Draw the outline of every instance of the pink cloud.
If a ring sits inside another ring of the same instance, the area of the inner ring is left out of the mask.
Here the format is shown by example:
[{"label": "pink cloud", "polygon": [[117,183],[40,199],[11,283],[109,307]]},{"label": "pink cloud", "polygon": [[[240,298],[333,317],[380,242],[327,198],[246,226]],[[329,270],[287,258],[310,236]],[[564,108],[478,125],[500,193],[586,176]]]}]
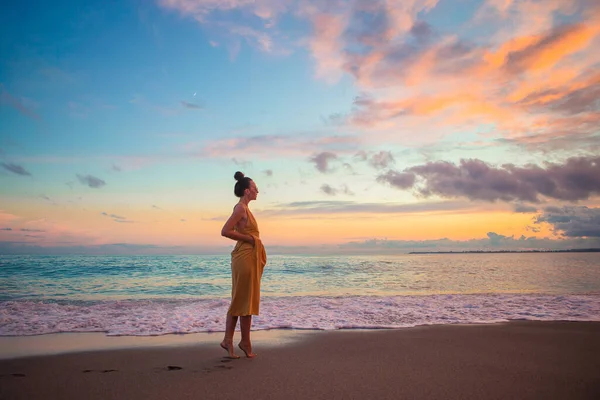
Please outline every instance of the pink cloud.
[{"label": "pink cloud", "polygon": [[569,15],[573,15],[579,10],[584,10],[588,8],[585,4],[585,0],[548,0],[544,1],[532,0],[488,0],[483,2],[481,6],[477,11],[473,23],[486,24],[495,23],[502,20],[502,27],[496,31],[494,38],[499,42],[503,42],[512,37],[524,36],[537,34],[542,31],[549,30],[554,26],[556,14]]},{"label": "pink cloud", "polygon": [[[230,59],[235,59],[240,45],[237,40],[244,39],[248,44],[268,53],[287,53],[286,49],[274,42],[277,32],[273,30],[275,19],[281,14],[287,11],[291,2],[286,0],[229,0],[225,1],[219,0],[159,0],[157,4],[166,9],[175,10],[186,16],[194,18],[201,25],[212,28],[212,34],[224,36],[229,43],[228,47],[230,54]],[[221,17],[222,14],[233,10],[241,10],[246,14],[247,20],[244,24],[233,23]],[[210,44],[214,46],[215,40],[209,40]]]},{"label": "pink cloud", "polygon": [[20,217],[17,216],[13,214],[7,212],[3,210],[0,210],[0,224],[3,225],[19,219]]},{"label": "pink cloud", "polygon": [[285,11],[289,2],[286,0],[158,0],[158,4],[167,9],[173,9],[178,11],[185,15],[191,15],[202,23],[208,15],[215,11],[230,11],[236,9],[240,9],[249,11],[254,15],[262,19],[270,19]]},{"label": "pink cloud", "polygon": [[[92,229],[78,228],[65,223],[53,221],[45,218],[25,220],[27,219],[8,214],[11,222],[10,230],[0,230],[0,241],[26,243],[38,245],[45,247],[50,246],[90,245],[107,243]],[[0,222],[2,219],[5,212],[0,212]]]},{"label": "pink cloud", "polygon": [[303,157],[314,152],[333,151],[341,153],[354,154],[360,145],[360,140],[354,136],[328,135],[323,136],[309,135],[259,135],[247,137],[237,137],[212,141],[204,143],[189,143],[184,151],[203,157],[225,158],[255,156],[268,157],[274,158],[288,156],[294,156]]},{"label": "pink cloud", "polygon": [[[309,22],[311,28],[308,37],[301,40],[314,59],[315,78],[334,84],[344,75],[351,77],[361,94],[354,103],[352,112],[339,125],[349,124],[351,128],[371,132],[370,141],[392,140],[404,144],[417,140],[424,143],[461,130],[472,129],[483,124],[495,127],[495,135],[511,139],[536,137],[538,141],[554,136],[553,130],[565,127],[565,118],[584,125],[600,111],[595,99],[600,90],[592,72],[600,62],[600,5],[592,0],[484,0],[465,25],[450,34],[426,23],[428,13],[436,8],[439,0],[373,1],[337,1],[313,0],[304,1],[196,0],[160,0],[161,5],[195,18],[203,25],[219,26],[238,40],[232,59],[239,49],[241,39],[263,51],[270,52],[277,48],[279,35],[277,21],[284,13]],[[224,20],[213,22],[205,17],[219,11],[219,19],[230,10],[240,11],[247,17],[242,25]],[[474,40],[460,34],[463,30],[484,28],[486,32]],[[583,139],[595,133],[587,127],[576,132]],[[219,143],[212,143],[207,151],[219,154]],[[243,142],[235,142],[234,149]]]},{"label": "pink cloud", "polygon": [[316,77],[334,82],[340,78],[343,71],[343,65],[344,61],[340,56],[342,45],[339,41],[347,22],[343,16],[322,14],[316,16],[314,20],[314,36],[310,42],[310,49],[317,63],[316,70]]}]

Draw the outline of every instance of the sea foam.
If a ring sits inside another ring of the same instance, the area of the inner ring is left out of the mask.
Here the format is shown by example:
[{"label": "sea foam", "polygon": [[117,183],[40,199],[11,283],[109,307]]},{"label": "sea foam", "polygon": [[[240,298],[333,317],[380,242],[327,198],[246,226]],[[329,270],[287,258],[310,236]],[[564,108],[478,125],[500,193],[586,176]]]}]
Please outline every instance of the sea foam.
[{"label": "sea foam", "polygon": [[[512,320],[565,321],[600,321],[600,295],[485,294],[467,295],[379,296],[357,296],[335,297],[316,296],[292,297],[264,297],[261,304],[261,314],[253,319],[253,330],[281,329],[303,329],[318,330],[403,328],[422,325],[451,324],[496,323]],[[180,299],[85,301],[71,302],[18,300],[0,302],[0,336],[45,334],[63,332],[105,332],[109,335],[125,335],[140,336],[223,331],[229,300],[221,299]]]}]

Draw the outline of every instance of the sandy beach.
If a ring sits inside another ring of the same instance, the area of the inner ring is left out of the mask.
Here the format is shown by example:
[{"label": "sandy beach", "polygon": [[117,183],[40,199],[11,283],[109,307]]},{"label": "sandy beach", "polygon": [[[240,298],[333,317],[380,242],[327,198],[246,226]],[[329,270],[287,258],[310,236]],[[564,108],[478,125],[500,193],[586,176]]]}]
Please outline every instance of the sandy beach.
[{"label": "sandy beach", "polygon": [[218,345],[220,335],[214,334],[195,344],[189,340],[179,346],[167,345],[168,337],[162,345],[25,357],[0,360],[0,399],[236,399],[243,398],[266,399],[573,399],[600,399],[600,322],[522,322],[490,325],[450,325],[374,331],[336,331],[287,333],[296,340],[275,340],[276,345],[269,345],[267,334],[255,342],[255,351],[260,355],[254,359],[227,360]]}]

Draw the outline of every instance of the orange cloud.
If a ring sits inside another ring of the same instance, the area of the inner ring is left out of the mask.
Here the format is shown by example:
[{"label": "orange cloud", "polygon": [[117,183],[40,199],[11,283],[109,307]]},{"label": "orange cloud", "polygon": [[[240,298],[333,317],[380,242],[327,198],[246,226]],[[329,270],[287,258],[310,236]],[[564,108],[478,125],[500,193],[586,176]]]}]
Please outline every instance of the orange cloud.
[{"label": "orange cloud", "polygon": [[522,73],[528,71],[534,71],[546,69],[552,67],[567,56],[584,49],[599,32],[599,27],[592,27],[585,24],[575,24],[557,28],[548,34],[535,37],[522,38],[516,39],[521,45],[528,44],[525,46],[504,54],[504,67],[512,73]]},{"label": "orange cloud", "polygon": [[[406,52],[404,54],[389,48],[376,48],[366,55],[351,57],[351,69],[359,85],[369,89],[368,95],[358,99],[350,121],[363,128],[393,129],[414,132],[415,126],[411,116],[427,116],[429,128],[436,115],[448,126],[464,126],[468,124],[489,123],[497,127],[497,134],[512,137],[536,135],[542,139],[545,127],[565,124],[551,121],[557,118],[563,118],[564,114],[599,113],[595,100],[600,94],[599,80],[591,72],[600,58],[600,28],[585,19],[580,22],[531,35],[513,37],[498,45],[493,43],[474,45],[462,42],[458,37],[447,37],[421,49],[412,46],[398,47]],[[580,136],[593,135],[595,130],[587,125],[585,131],[579,130]],[[512,2],[506,2],[505,7],[515,6]],[[578,116],[579,122],[587,120]]]},{"label": "orange cloud", "polygon": [[[496,135],[512,139],[522,136],[550,139],[567,114],[585,127],[576,132],[582,139],[595,133],[579,114],[599,113],[593,101],[597,84],[588,76],[600,60],[600,6],[592,0],[484,0],[466,24],[450,35],[429,25],[427,16],[438,4],[438,0],[370,1],[341,2],[334,7],[327,0],[295,1],[261,0],[257,1],[237,0],[218,2],[214,0],[161,0],[160,4],[196,18],[200,23],[219,26],[254,43],[265,52],[276,48],[276,30],[272,29],[279,15],[287,13],[312,24],[311,36],[299,42],[307,47],[315,62],[315,77],[335,84],[345,73],[353,78],[358,89],[363,91],[345,121],[360,129],[369,129],[373,138],[379,135],[401,141],[418,137],[423,141],[462,129],[475,128],[483,123],[496,128]],[[209,14],[221,20],[228,10],[242,10],[269,23],[263,29],[254,24],[252,30],[231,22],[213,22],[206,18]],[[213,155],[226,146],[261,151],[244,140],[227,143],[211,143],[204,149]],[[482,32],[475,40],[463,33],[472,29]],[[567,19],[570,24],[559,24]]]}]

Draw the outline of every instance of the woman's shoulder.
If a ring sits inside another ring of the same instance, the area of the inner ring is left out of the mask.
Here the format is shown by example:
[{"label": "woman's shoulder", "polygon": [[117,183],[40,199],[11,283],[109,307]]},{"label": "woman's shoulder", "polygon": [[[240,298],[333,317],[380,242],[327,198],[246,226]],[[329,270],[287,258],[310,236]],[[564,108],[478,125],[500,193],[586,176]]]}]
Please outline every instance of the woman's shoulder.
[{"label": "woman's shoulder", "polygon": [[245,213],[247,209],[247,206],[243,203],[238,203],[233,207],[234,212],[243,212]]}]

